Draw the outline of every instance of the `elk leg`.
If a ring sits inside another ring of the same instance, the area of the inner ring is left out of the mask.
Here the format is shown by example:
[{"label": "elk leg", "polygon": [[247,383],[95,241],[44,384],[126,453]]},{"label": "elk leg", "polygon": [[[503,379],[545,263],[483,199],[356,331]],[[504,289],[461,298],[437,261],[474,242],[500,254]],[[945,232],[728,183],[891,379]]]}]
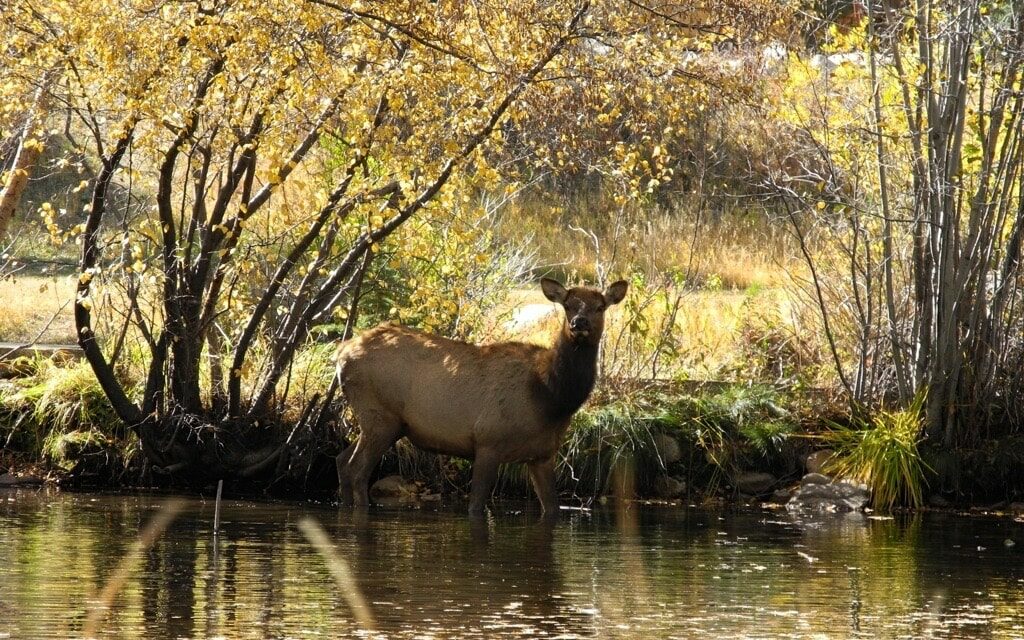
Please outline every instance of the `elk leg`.
[{"label": "elk leg", "polygon": [[488,451],[477,451],[474,457],[469,510],[470,515],[479,516],[484,515],[486,503],[490,499],[497,476],[499,463],[497,457]]},{"label": "elk leg", "polygon": [[348,445],[336,458],[336,465],[339,483],[338,492],[341,502],[345,504],[350,504],[353,499],[353,494],[349,464],[356,445]]},{"label": "elk leg", "polygon": [[529,462],[527,466],[534,490],[541,504],[542,512],[547,518],[558,514],[558,508],[554,458]]},{"label": "elk leg", "polygon": [[350,483],[352,488],[354,505],[359,506],[369,506],[368,488],[370,475],[387,449],[393,445],[401,435],[401,422],[386,415],[377,414],[360,426],[361,432],[348,466]]}]

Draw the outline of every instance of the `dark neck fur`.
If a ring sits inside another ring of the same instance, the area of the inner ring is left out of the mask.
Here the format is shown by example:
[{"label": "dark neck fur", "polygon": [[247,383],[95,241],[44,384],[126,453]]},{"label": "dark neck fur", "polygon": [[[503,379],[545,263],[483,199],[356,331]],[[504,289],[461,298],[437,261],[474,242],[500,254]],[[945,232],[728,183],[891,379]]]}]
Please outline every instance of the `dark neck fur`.
[{"label": "dark neck fur", "polygon": [[547,393],[547,413],[551,419],[560,420],[568,418],[576,412],[589,396],[596,382],[598,345],[586,340],[574,343],[563,331],[553,349],[553,357],[543,383]]}]

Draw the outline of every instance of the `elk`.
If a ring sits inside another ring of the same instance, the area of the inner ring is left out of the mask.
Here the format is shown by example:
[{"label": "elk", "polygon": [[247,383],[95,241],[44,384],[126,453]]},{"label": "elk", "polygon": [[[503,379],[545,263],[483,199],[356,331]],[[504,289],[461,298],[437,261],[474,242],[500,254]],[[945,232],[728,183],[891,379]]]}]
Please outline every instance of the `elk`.
[{"label": "elk", "polygon": [[421,449],[473,459],[469,513],[481,516],[492,492],[500,463],[526,463],[533,487],[545,515],[556,514],[555,458],[571,418],[589,396],[595,384],[599,348],[606,308],[623,301],[629,284],[619,280],[603,291],[587,287],[568,288],[546,277],[540,281],[544,297],[564,308],[564,320],[552,348],[517,342],[476,345],[444,338],[395,325],[381,325],[339,345],[335,356],[338,381],[360,429],[357,441],[336,457],[341,500],[361,506],[369,505],[368,480],[381,457],[402,436]]}]

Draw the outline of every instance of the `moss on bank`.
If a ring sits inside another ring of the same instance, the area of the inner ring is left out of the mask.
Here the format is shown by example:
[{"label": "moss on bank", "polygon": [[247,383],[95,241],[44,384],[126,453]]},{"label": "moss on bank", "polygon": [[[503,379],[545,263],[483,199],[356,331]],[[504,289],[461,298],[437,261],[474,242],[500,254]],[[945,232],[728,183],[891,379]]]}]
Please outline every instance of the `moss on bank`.
[{"label": "moss on bank", "polygon": [[[584,500],[625,490],[637,496],[655,496],[659,477],[671,476],[699,495],[729,493],[731,477],[746,470],[767,470],[782,479],[799,475],[799,422],[788,398],[769,386],[738,386],[705,393],[639,392],[596,398],[575,417],[558,465],[560,490]],[[66,481],[114,486],[174,482],[146,475],[137,437],[116,418],[86,362],[74,362],[61,367],[40,359],[22,367],[29,375],[0,383],[0,435],[5,445],[0,467],[42,466]],[[403,442],[385,456],[379,474],[398,472],[443,493],[460,493],[468,490],[470,465],[466,460],[424,453]],[[503,471],[499,491],[511,495],[528,494],[528,481],[522,465],[511,465]],[[328,486],[310,486],[311,491],[334,489]],[[323,451],[327,462],[337,450]]]},{"label": "moss on bank", "polygon": [[131,480],[125,473],[139,462],[139,446],[136,438],[117,417],[103,393],[88,364],[82,361],[59,366],[45,359],[20,362],[23,377],[0,382],[0,437],[4,441],[2,465],[11,467],[22,465],[43,466],[55,476],[108,485],[130,484]]},{"label": "moss on bank", "polygon": [[[886,425],[884,411],[871,420],[844,419],[839,405],[827,401],[821,394],[781,390],[768,385],[719,385],[686,389],[679,386],[637,391],[614,389],[606,382],[604,396],[597,396],[575,416],[561,453],[557,479],[563,496],[585,502],[604,495],[683,498],[689,501],[738,497],[742,492],[766,494],[800,479],[808,452],[827,447],[840,453],[831,469],[841,470],[858,456],[862,477],[885,501],[895,504],[903,485],[875,486],[885,481],[885,460],[894,454],[877,431]],[[190,485],[187,476],[158,476],[149,472],[137,437],[116,418],[86,362],[59,365],[41,360],[19,363],[24,377],[0,381],[0,471],[32,467],[68,484],[105,487]],[[1014,437],[973,450],[945,451],[927,443],[897,439],[901,449],[921,458],[918,492],[925,496],[941,494],[954,502],[986,503],[1018,499],[1024,492],[1024,438]],[[402,441],[385,455],[377,475],[398,473],[441,494],[460,495],[468,492],[471,465],[467,460],[425,453]],[[298,487],[256,479],[237,489],[326,496],[334,490],[333,458],[344,443],[340,436],[320,454],[318,464]],[[529,496],[529,482],[522,464],[503,468],[497,491],[506,496]],[[743,481],[754,473],[770,480],[761,490],[750,490]],[[843,449],[844,442],[875,442],[874,451]],[[897,474],[895,484],[907,479]]]}]

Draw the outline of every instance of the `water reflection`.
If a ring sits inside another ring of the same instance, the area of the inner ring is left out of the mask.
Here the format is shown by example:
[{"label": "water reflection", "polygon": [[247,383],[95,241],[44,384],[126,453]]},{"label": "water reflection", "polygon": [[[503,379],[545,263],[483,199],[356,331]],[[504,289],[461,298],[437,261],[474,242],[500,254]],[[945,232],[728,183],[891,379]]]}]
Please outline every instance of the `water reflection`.
[{"label": "water reflection", "polygon": [[[923,637],[1021,637],[1024,633],[1023,525],[1010,520],[931,515],[889,521],[856,516],[800,520],[778,513],[757,511],[719,512],[623,505],[593,512],[565,514],[554,524],[513,513],[476,521],[454,510],[377,509],[363,512],[289,504],[224,503],[220,536],[212,536],[213,504],[191,499],[179,517],[144,555],[101,628],[103,638],[274,638],[314,636],[345,637],[359,633],[345,601],[322,561],[295,527],[301,517],[317,518],[348,562],[386,637],[481,637],[532,635],[542,637]],[[42,492],[0,493],[0,638],[75,638],[97,591],[161,501],[157,498]]]}]

